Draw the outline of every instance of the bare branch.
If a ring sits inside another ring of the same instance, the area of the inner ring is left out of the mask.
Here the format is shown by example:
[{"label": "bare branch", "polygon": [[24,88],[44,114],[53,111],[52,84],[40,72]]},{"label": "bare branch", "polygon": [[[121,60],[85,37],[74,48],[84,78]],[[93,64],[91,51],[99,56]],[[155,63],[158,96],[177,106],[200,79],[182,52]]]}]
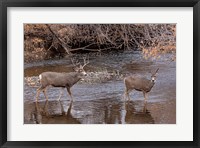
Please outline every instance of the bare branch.
[{"label": "bare branch", "polygon": [[65,50],[68,54],[71,54],[64,42],[55,34],[57,33],[54,33],[49,24],[46,24],[47,27],[52,34],[57,38],[61,45]]}]

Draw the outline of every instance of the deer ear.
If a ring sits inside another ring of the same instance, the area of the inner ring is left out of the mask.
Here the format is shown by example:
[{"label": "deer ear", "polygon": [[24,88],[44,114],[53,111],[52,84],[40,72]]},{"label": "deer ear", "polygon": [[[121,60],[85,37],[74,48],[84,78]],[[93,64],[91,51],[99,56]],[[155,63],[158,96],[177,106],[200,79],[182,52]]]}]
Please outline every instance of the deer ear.
[{"label": "deer ear", "polygon": [[157,71],[156,69],[155,74],[158,72],[159,68],[157,68]]}]

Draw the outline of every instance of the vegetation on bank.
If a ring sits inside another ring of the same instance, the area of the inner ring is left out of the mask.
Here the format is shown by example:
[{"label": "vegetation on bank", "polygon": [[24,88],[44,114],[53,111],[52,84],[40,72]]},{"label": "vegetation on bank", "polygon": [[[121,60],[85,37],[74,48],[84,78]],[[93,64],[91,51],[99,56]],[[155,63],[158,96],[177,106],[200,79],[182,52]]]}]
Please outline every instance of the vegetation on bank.
[{"label": "vegetation on bank", "polygon": [[176,24],[24,24],[24,56],[25,62],[29,62],[41,60],[49,59],[57,57],[62,58],[67,55],[71,55],[77,53],[89,53],[93,52],[97,53],[106,52],[112,50],[141,50],[145,58],[152,57],[159,57],[160,54],[169,52],[174,54],[174,58],[175,60],[176,46]]}]

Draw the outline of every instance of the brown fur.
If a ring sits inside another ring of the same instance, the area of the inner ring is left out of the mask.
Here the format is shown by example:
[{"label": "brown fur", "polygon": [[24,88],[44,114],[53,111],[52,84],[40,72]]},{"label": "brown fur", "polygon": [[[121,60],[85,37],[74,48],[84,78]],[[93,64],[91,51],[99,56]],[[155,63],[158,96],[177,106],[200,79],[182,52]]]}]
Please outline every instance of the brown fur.
[{"label": "brown fur", "polygon": [[[38,97],[40,93],[40,91],[44,91],[43,92],[45,96],[46,100],[48,100],[48,98],[46,94],[46,91],[48,86],[59,87],[66,88],[69,95],[70,95],[71,99],[71,101],[73,101],[72,94],[70,88],[80,80],[81,80],[84,75],[86,75],[85,71],[84,71],[83,67],[79,67],[81,68],[76,68],[76,72],[66,73],[49,72],[45,72],[39,75],[41,86],[37,89],[36,100],[37,101],[38,101]],[[59,98],[59,101],[63,93],[61,91]]]},{"label": "brown fur", "polygon": [[142,91],[146,102],[147,98],[147,93],[150,92],[155,83],[156,75],[159,69],[158,69],[153,73],[152,74],[151,79],[148,79],[144,77],[133,76],[129,76],[124,79],[125,88],[124,97],[126,100],[127,96],[129,101],[130,99],[129,93],[133,90]]}]

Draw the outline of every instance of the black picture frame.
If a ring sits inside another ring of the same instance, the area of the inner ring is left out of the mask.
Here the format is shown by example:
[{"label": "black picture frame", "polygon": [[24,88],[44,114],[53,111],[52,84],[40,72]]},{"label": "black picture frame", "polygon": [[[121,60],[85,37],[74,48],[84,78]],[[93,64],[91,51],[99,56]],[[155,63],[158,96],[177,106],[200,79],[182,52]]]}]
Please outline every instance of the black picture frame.
[{"label": "black picture frame", "polygon": [[[0,71],[1,69],[0,76],[0,112],[0,146],[8,148],[9,147],[42,147],[46,146],[57,147],[171,147],[169,148],[176,147],[200,147],[199,125],[200,115],[199,87],[200,81],[199,82],[200,67],[200,54],[199,50],[200,46],[200,4],[199,0],[94,0],[31,0],[4,0],[0,2],[0,33]],[[7,8],[9,7],[193,7],[193,97],[193,141],[154,141],[150,142],[144,141],[132,141],[124,142],[120,141],[116,142],[110,141],[105,142],[103,141],[99,142],[91,141],[80,142],[76,141],[72,142],[72,141],[61,142],[55,141],[17,141],[7,141],[7,63]]]}]

